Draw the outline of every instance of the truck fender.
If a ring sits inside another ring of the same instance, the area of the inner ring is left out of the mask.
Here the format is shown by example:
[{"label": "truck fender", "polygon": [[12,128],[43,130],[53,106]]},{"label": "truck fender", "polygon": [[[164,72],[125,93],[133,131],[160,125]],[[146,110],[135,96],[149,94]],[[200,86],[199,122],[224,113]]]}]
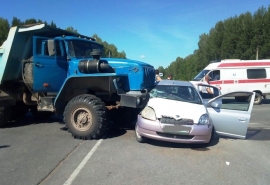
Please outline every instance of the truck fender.
[{"label": "truck fender", "polygon": [[83,75],[69,76],[64,82],[54,101],[54,106],[59,109],[61,107],[63,108],[69,100],[78,95],[85,94],[89,93],[89,89],[90,89],[95,92],[96,91],[105,91],[111,93],[117,93],[117,91],[114,85],[113,81],[116,77],[116,75],[112,74],[101,74],[103,75],[97,74],[90,75],[88,74]]}]

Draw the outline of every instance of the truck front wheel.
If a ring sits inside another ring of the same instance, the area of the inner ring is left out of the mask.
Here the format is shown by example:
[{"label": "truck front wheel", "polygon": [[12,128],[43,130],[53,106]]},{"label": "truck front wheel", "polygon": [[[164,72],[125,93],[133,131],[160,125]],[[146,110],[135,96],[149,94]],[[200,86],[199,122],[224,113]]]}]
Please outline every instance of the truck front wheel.
[{"label": "truck front wheel", "polygon": [[65,109],[64,116],[64,120],[68,129],[72,134],[74,138],[81,139],[95,139],[101,136],[105,131],[107,127],[108,122],[106,109],[105,105],[100,99],[95,96],[91,95],[81,95],[72,99],[67,105]]},{"label": "truck front wheel", "polygon": [[0,107],[0,128],[6,126],[11,117],[11,112],[10,107]]}]

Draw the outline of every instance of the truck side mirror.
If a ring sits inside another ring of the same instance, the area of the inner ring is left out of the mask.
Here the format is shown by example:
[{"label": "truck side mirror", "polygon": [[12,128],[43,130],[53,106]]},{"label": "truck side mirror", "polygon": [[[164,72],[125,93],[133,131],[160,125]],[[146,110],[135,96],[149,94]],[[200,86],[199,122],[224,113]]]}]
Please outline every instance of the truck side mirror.
[{"label": "truck side mirror", "polygon": [[47,43],[48,48],[49,56],[54,56],[55,55],[55,51],[54,40],[49,40],[47,41],[48,45]]}]

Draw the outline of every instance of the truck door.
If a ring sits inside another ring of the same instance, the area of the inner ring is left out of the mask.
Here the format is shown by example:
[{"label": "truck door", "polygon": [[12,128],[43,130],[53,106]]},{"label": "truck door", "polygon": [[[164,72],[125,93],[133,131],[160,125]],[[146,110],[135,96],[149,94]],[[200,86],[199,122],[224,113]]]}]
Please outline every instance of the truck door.
[{"label": "truck door", "polygon": [[58,92],[67,76],[68,65],[63,42],[57,39],[55,40],[46,38],[38,37],[34,37],[33,42],[34,49],[33,66],[33,73],[34,79],[33,88],[34,92]]}]

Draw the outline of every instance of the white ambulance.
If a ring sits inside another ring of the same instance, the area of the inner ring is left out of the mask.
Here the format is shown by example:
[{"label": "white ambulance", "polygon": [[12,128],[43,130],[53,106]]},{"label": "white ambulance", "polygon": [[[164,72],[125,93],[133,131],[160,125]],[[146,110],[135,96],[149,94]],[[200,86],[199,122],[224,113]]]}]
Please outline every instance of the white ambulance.
[{"label": "white ambulance", "polygon": [[[249,91],[256,92],[256,96],[255,99],[254,104],[260,104],[262,100],[262,97],[266,98],[266,95],[270,95],[270,59],[264,60],[249,60],[229,59],[219,61],[211,63],[196,76],[191,82],[196,85],[202,82],[204,78],[204,76],[208,74],[211,78],[210,81],[210,85],[216,86],[220,89],[222,94],[223,94],[235,91]],[[238,101],[246,101],[248,100],[245,96],[234,97]]]}]

